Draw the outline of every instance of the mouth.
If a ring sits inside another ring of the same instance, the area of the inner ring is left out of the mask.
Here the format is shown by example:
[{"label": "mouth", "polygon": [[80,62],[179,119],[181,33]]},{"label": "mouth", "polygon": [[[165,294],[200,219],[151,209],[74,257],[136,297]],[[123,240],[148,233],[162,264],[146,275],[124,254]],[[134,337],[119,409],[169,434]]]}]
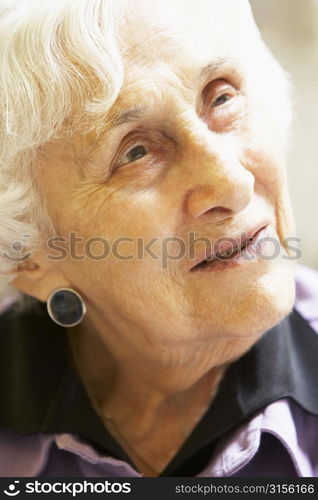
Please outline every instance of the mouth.
[{"label": "mouth", "polygon": [[268,221],[259,225],[253,229],[245,233],[241,233],[241,235],[237,237],[222,238],[222,241],[219,245],[215,244],[213,249],[205,255],[205,257],[198,260],[196,262],[190,269],[191,272],[200,270],[204,270],[207,268],[214,268],[223,264],[239,264],[240,257],[242,257],[250,251],[255,254],[257,253],[257,245],[258,241],[269,225]]}]

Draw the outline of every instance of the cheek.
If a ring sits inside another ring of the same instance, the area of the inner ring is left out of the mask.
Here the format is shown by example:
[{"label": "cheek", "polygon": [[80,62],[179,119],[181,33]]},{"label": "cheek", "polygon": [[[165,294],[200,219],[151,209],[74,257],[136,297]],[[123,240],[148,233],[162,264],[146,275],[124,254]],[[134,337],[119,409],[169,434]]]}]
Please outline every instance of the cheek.
[{"label": "cheek", "polygon": [[260,124],[256,122],[252,129],[248,131],[244,137],[242,142],[241,157],[241,163],[255,176],[255,184],[261,184],[268,195],[277,197],[285,188],[287,184],[285,161],[285,155],[280,145],[276,143],[268,123]]},{"label": "cheek", "polygon": [[[148,288],[158,289],[158,296],[156,300],[160,300],[160,293],[159,281],[163,277],[163,288],[169,271],[164,269],[164,276],[161,276],[163,261],[162,250],[164,237],[174,233],[169,226],[162,202],[158,200],[155,194],[150,192],[132,196],[123,191],[114,191],[110,197],[105,186],[93,194],[89,193],[76,199],[68,208],[68,215],[67,220],[63,220],[61,236],[69,239],[69,230],[74,231],[81,240],[73,244],[72,255],[84,256],[84,258],[70,258],[57,264],[63,269],[65,275],[81,287],[92,286],[102,296],[106,289],[118,288],[122,294],[124,287],[127,298],[131,293],[132,288],[136,288],[136,293]],[[81,212],[80,218],[75,215]]]},{"label": "cheek", "polygon": [[286,170],[282,159],[275,155],[275,151],[249,145],[245,148],[241,157],[241,163],[255,176],[255,184],[261,184],[267,194],[277,196],[280,192],[284,190],[287,183],[286,174]]},{"label": "cheek", "polygon": [[284,164],[284,160],[277,154],[269,149],[267,150],[249,147],[245,149],[244,153],[241,160],[248,170],[252,172],[255,178],[255,189],[261,191],[267,200],[272,206],[275,213],[276,223],[276,230],[281,243],[287,238],[295,236],[295,228],[293,212],[289,195],[287,181],[287,172]]},{"label": "cheek", "polygon": [[239,138],[241,146],[241,160],[243,165],[253,173],[256,182],[260,183],[272,192],[276,196],[286,186],[286,173],[285,160],[286,154],[277,127],[266,113],[259,110],[253,110],[248,114],[244,128]]},{"label": "cheek", "polygon": [[[152,189],[135,193],[128,192],[124,189],[117,190],[103,202],[103,189],[99,195],[102,200],[92,199],[91,222],[86,226],[85,231],[88,235],[92,233],[92,227],[108,239],[113,249],[115,241],[119,242],[118,253],[128,256],[133,255],[137,258],[137,262],[127,258],[126,269],[148,264],[157,266],[155,257],[161,257],[164,239],[175,235],[175,223],[172,213],[171,207],[167,201],[166,197],[159,194],[158,190]],[[119,267],[123,263],[115,261],[115,265]]]}]

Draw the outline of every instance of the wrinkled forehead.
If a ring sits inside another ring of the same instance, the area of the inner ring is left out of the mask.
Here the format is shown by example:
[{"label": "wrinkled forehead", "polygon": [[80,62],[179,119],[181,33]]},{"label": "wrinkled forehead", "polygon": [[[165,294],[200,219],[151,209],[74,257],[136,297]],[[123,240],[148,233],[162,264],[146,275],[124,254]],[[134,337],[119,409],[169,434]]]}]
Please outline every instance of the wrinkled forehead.
[{"label": "wrinkled forehead", "polygon": [[143,66],[150,67],[162,61],[176,71],[190,71],[193,64],[198,66],[206,64],[206,60],[234,59],[243,60],[248,58],[248,52],[258,38],[258,32],[247,0],[159,0],[136,0],[132,1],[126,0],[123,10],[123,23],[120,33],[126,67],[132,72],[139,67]]}]

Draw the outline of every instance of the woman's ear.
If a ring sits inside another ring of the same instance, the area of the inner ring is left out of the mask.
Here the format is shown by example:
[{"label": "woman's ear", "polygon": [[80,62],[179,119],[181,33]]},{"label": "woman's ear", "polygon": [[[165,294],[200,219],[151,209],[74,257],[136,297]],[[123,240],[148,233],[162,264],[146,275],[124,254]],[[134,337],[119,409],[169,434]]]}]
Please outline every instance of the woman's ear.
[{"label": "woman's ear", "polygon": [[16,264],[16,269],[9,274],[14,274],[14,278],[8,283],[20,291],[41,301],[45,302],[53,290],[62,287],[70,287],[70,283],[66,281],[61,272],[44,256],[40,252],[36,254],[21,262]]}]

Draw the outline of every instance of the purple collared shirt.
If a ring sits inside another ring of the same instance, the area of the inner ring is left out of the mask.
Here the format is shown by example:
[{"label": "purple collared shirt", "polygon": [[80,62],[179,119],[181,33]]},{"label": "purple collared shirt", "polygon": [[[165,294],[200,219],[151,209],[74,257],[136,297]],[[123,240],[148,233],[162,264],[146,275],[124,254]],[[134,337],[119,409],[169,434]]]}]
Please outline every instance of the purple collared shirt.
[{"label": "purple collared shirt", "polygon": [[[271,477],[275,476],[302,477],[318,477],[318,417],[307,412],[291,400],[281,399],[270,404],[255,415],[246,423],[220,440],[207,466],[196,477],[224,477],[228,476],[245,477]],[[140,473],[128,463],[100,453],[90,444],[70,433],[21,435],[2,428],[0,432],[0,477],[141,477]],[[318,272],[299,265],[296,272],[296,298],[295,307],[318,334]]]}]

